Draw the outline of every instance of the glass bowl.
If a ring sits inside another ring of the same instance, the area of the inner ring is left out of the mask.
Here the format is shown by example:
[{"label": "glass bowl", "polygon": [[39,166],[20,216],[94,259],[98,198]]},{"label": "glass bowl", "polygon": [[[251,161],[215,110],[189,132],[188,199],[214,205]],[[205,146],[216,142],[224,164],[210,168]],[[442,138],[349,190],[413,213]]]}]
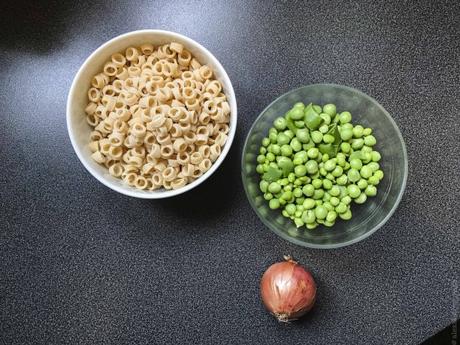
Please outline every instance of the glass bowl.
[{"label": "glass bowl", "polygon": [[[245,191],[251,205],[261,220],[275,233],[288,241],[302,246],[316,248],[337,248],[355,243],[366,238],[382,227],[395,211],[402,197],[406,183],[408,171],[407,153],[404,141],[397,125],[385,109],[372,98],[357,90],[349,87],[331,84],[316,84],[295,89],[279,97],[263,110],[254,123],[249,132],[244,145],[242,159],[242,178]],[[334,226],[329,228],[320,225],[315,230],[309,230],[304,227],[297,229],[293,221],[282,216],[280,209],[271,211],[259,188],[260,176],[256,171],[256,158],[263,138],[268,135],[268,131],[272,126],[274,119],[285,114],[297,102],[312,103],[322,105],[329,103],[336,104],[338,112],[347,111],[351,112],[353,118],[352,122],[361,124],[365,127],[371,127],[377,140],[376,148],[383,156],[379,163],[384,173],[384,177],[378,186],[378,192],[376,196],[368,198],[364,205],[352,204],[353,217],[349,221],[338,220]]]}]

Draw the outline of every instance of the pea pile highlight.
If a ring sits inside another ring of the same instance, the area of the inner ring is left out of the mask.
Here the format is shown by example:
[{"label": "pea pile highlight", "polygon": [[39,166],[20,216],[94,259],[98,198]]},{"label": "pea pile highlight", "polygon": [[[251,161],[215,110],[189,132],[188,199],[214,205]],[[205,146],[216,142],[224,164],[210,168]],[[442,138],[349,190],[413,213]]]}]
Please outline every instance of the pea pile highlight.
[{"label": "pea pile highlight", "polygon": [[348,220],[352,218],[351,203],[362,204],[366,202],[367,198],[377,195],[377,186],[384,176],[379,164],[381,157],[380,153],[373,149],[377,142],[372,133],[373,129],[351,124],[352,116],[348,110],[338,114],[334,104],[320,105],[297,103],[284,116],[276,119],[270,129],[267,137],[263,139],[257,158],[257,172],[261,175],[260,188],[271,209],[282,209],[282,215],[293,220],[297,228],[304,226],[308,229],[314,229],[320,224],[329,227],[333,226],[337,218]]}]

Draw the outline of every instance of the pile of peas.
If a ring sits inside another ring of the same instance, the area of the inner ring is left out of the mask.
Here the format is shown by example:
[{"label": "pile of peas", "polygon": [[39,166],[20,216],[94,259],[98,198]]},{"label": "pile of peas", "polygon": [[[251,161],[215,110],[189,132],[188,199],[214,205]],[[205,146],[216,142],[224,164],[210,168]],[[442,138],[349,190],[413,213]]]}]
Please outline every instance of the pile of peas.
[{"label": "pile of peas", "polygon": [[373,129],[351,124],[352,116],[348,111],[337,114],[335,104],[320,105],[297,103],[284,116],[276,119],[267,137],[263,139],[257,159],[257,172],[261,175],[260,188],[271,209],[282,209],[283,216],[292,219],[298,228],[304,226],[309,229],[315,229],[320,223],[331,228],[338,217],[348,221],[352,216],[350,205],[352,201],[362,205],[368,198],[377,195],[377,186],[384,175],[379,165],[381,154],[373,149],[377,139],[371,134]]}]

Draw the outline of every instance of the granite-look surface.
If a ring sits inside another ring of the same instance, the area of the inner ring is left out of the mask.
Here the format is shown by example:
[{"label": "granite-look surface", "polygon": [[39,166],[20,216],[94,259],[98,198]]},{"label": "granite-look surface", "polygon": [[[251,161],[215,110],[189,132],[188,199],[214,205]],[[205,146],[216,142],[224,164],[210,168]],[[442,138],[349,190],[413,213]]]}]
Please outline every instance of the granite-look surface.
[{"label": "granite-look surface", "polygon": [[[0,165],[0,344],[400,344],[417,344],[458,318],[460,262],[459,206],[460,2],[452,1],[241,1],[51,1],[27,2],[23,0],[6,2],[0,6]],[[237,138],[224,164],[210,180],[184,196],[162,201],[137,200],[115,193],[96,181],[84,168],[71,148],[65,125],[65,103],[72,78],[86,57],[103,42],[121,33],[142,28],[158,28],[176,31],[195,39],[213,52],[225,67],[235,87],[239,109]],[[243,140],[258,113],[277,96],[295,87],[318,82],[331,82],[352,86],[376,98],[394,117],[406,141],[409,158],[409,176],[406,193],[396,213],[381,230],[363,242],[345,248],[326,251],[300,248],[281,239],[265,228],[247,203],[240,178],[240,158]],[[304,320],[290,325],[278,324],[263,308],[258,295],[258,281],[267,266],[289,253],[312,270],[319,285],[317,306]]]}]

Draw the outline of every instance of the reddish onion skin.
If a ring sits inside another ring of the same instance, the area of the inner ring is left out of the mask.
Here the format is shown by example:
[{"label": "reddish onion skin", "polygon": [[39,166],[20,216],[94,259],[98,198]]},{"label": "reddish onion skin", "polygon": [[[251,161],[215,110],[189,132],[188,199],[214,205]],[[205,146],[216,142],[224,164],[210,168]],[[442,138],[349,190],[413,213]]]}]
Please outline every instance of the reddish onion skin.
[{"label": "reddish onion skin", "polygon": [[264,304],[267,310],[275,316],[280,322],[288,322],[297,319],[306,313],[313,307],[316,297],[316,285],[314,280],[310,273],[306,271],[303,267],[289,257],[285,257],[286,261],[273,264],[266,271],[262,277],[260,285],[261,295]]}]

